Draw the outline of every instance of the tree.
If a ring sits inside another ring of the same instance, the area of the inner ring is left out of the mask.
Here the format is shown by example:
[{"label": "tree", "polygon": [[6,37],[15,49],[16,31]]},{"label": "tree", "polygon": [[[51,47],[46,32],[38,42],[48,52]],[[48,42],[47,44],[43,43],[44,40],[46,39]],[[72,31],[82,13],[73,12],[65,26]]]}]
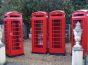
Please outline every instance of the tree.
[{"label": "tree", "polygon": [[0,9],[0,15],[1,17],[0,18],[2,18],[2,16],[5,12],[13,10],[21,11],[21,0],[4,0],[3,4],[2,2],[2,7]]},{"label": "tree", "polygon": [[88,6],[86,2],[88,0],[2,0],[5,1],[1,4],[3,5],[0,9],[0,18],[2,18],[3,14],[8,11],[15,10],[16,10],[23,13],[23,16],[25,20],[29,20],[31,16],[32,12],[39,11],[44,11],[49,12],[53,10],[64,10],[66,13],[67,20],[68,19],[71,17],[72,11],[82,8],[84,8],[88,9]]}]

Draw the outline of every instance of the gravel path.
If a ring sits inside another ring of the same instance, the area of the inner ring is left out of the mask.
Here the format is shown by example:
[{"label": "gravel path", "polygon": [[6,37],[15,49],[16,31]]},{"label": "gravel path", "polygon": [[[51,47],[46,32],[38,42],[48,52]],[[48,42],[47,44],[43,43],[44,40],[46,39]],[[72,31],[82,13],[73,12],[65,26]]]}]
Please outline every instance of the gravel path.
[{"label": "gravel path", "polygon": [[[70,48],[70,44],[67,44],[66,49],[66,56],[60,56],[45,54],[37,54],[31,53],[31,40],[27,39],[26,41],[25,39],[25,55],[15,57],[11,58],[7,57],[7,62],[10,62],[21,63],[21,65],[71,65],[71,59]],[[12,65],[14,65],[13,63]],[[15,63],[15,65],[16,65],[16,64]],[[20,64],[19,63],[19,65],[20,65]]]}]

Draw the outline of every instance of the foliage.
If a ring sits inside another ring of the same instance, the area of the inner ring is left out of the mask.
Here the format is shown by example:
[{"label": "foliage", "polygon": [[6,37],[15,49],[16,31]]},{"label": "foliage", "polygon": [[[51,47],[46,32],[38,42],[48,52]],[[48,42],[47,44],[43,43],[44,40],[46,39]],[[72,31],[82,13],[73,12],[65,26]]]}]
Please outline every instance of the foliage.
[{"label": "foliage", "polygon": [[2,3],[2,7],[0,9],[0,18],[2,18],[3,14],[8,11],[15,10],[16,10],[23,13],[24,18],[25,20],[29,20],[30,18],[28,17],[31,17],[31,13],[37,11],[45,11],[49,12],[53,10],[64,10],[66,13],[67,20],[70,21],[67,19],[70,19],[72,11],[83,8],[86,9],[88,9],[88,4],[87,6],[88,3],[86,3],[86,0],[2,0],[3,2]]}]

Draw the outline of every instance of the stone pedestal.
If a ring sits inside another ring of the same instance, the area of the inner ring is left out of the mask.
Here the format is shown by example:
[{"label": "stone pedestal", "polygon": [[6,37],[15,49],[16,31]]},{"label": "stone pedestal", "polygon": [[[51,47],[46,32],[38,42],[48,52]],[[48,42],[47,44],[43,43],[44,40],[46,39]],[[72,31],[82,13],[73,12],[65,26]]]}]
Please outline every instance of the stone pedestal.
[{"label": "stone pedestal", "polygon": [[81,46],[82,45],[77,44],[75,45],[74,46],[72,50],[72,65],[83,65],[83,50]]}]

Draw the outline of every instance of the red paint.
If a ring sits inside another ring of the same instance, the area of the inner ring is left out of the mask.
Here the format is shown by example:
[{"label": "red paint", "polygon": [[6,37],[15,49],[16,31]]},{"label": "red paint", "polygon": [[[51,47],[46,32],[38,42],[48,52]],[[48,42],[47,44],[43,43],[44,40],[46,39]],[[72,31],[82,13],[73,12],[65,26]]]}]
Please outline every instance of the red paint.
[{"label": "red paint", "polygon": [[49,46],[50,44],[49,52],[52,53],[65,53],[65,30],[66,32],[65,27],[66,29],[65,15],[64,11],[59,10],[55,10],[55,11],[50,12],[49,17],[49,36],[50,42]]},{"label": "red paint", "polygon": [[47,49],[46,50],[47,46],[47,20],[48,14],[47,13],[42,11],[40,11],[32,13],[32,52],[42,53],[46,53]]},{"label": "red paint", "polygon": [[81,24],[81,26],[83,30],[82,33],[81,44],[83,48],[83,55],[86,56],[87,52],[87,45],[88,39],[87,41],[88,37],[88,31],[87,33],[88,29],[88,10],[76,10],[78,11],[74,11],[72,14],[72,18],[71,27],[72,28],[71,31],[72,32],[71,35],[71,44],[73,45],[71,45],[73,48],[75,41],[74,42],[74,37],[73,33],[74,35],[73,30],[75,28],[75,24],[76,24],[78,20]]},{"label": "red paint", "polygon": [[16,11],[10,11],[12,12],[7,12],[4,16],[4,33],[5,37],[4,35],[5,39],[6,50],[6,54],[9,56],[14,56],[22,54],[24,54],[24,47],[23,49],[24,45],[23,32],[23,25],[22,21],[23,23],[22,18],[22,14]]}]

